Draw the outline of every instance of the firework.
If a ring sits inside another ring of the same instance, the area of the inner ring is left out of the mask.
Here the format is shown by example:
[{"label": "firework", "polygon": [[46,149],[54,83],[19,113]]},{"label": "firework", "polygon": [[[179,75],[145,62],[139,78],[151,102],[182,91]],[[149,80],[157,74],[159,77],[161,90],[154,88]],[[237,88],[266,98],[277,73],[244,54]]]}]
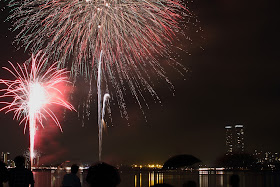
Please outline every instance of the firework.
[{"label": "firework", "polygon": [[127,114],[124,97],[125,93],[125,84],[129,87],[132,95],[133,95],[142,109],[141,100],[145,102],[142,92],[148,91],[153,98],[159,101],[159,98],[153,88],[153,83],[150,75],[152,74],[160,79],[169,83],[173,90],[173,86],[166,75],[166,74],[158,58],[169,58],[168,64],[180,71],[186,71],[186,69],[170,56],[170,48],[172,41],[181,30],[179,26],[179,20],[190,15],[189,11],[184,7],[182,0],[67,0],[45,0],[35,1],[31,0],[19,1],[11,0],[9,4],[12,9],[12,12],[8,19],[13,21],[14,30],[19,30],[16,41],[23,45],[26,49],[30,49],[34,53],[42,49],[48,55],[48,59],[55,61],[59,61],[58,67],[67,67],[67,61],[75,78],[80,74],[84,74],[92,80],[97,74],[99,57],[102,50],[102,64],[103,78],[106,84],[114,88],[117,101],[121,111],[121,115],[127,118]]},{"label": "firework", "polygon": [[36,129],[39,123],[43,128],[43,120],[49,116],[62,131],[62,129],[58,119],[50,107],[53,105],[60,105],[70,110],[74,110],[73,106],[65,100],[61,87],[69,81],[67,75],[69,72],[64,69],[57,70],[55,62],[50,68],[44,68],[44,66],[46,59],[44,54],[39,53],[35,56],[31,56],[31,66],[29,69],[25,63],[22,67],[18,63],[15,67],[11,62],[12,70],[6,67],[2,67],[10,72],[15,78],[15,80],[0,79],[0,83],[5,85],[7,87],[0,90],[3,93],[0,98],[11,98],[10,101],[1,101],[0,103],[5,105],[0,111],[13,112],[14,114],[14,119],[20,120],[20,124],[24,123],[24,132],[28,125],[29,126],[30,144],[30,155],[31,167],[34,156],[34,148]]},{"label": "firework", "polygon": [[[90,79],[89,101],[83,107],[87,110],[91,104],[90,101],[93,95],[91,85],[97,85],[97,90],[99,137],[99,150],[102,137],[102,125],[103,117],[101,118],[102,101],[101,84],[105,85],[106,93],[110,93],[111,99],[113,102],[115,97],[122,117],[128,118],[127,108],[125,103],[126,87],[129,87],[132,96],[133,96],[143,112],[143,101],[148,108],[145,98],[145,94],[149,93],[155,101],[161,101],[153,87],[154,82],[152,81],[151,74],[157,77],[156,82],[162,80],[167,82],[172,90],[174,90],[172,83],[169,80],[163,67],[158,59],[168,59],[166,63],[180,72],[187,70],[174,59],[170,56],[171,50],[172,42],[182,32],[179,25],[180,20],[190,14],[184,5],[183,0],[37,0],[39,1],[29,0],[19,1],[11,0],[9,5],[12,9],[12,12],[8,19],[13,21],[14,30],[18,30],[16,41],[26,49],[36,53],[42,49],[51,61],[59,61],[58,67],[70,67],[74,79],[81,74]],[[98,84],[92,84],[93,79]],[[111,109],[108,107],[109,115]]]},{"label": "firework", "polygon": [[[27,50],[29,48],[34,52],[44,49],[47,54],[54,58],[58,58],[63,66],[72,54],[73,60],[72,65],[84,63],[94,63],[93,58],[98,57],[102,49],[104,62],[109,63],[121,62],[136,65],[134,62],[148,58],[154,59],[153,54],[163,54],[172,38],[179,29],[178,22],[182,14],[186,9],[179,0],[85,0],[48,0],[32,1],[34,0],[16,1],[12,0],[9,4],[13,9],[9,19],[14,20],[14,30],[21,30],[17,36],[17,41],[21,42]],[[88,68],[81,64],[82,68]]]}]

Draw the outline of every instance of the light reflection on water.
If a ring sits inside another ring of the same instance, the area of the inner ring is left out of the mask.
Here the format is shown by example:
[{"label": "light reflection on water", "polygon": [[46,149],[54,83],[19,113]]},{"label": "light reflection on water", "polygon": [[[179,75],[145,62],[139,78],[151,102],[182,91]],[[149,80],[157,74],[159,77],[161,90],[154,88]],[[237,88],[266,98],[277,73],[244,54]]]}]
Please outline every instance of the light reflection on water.
[{"label": "light reflection on water", "polygon": [[[238,174],[240,177],[240,187],[273,187],[280,186],[280,172],[273,172],[269,171],[265,172],[252,172],[248,171],[238,172],[212,171],[175,172],[147,171],[120,171],[121,183],[118,187],[150,187],[158,183],[167,183],[172,185],[175,187],[182,187],[183,184],[188,181],[191,180],[195,181],[199,187],[229,187],[229,179],[232,174]],[[58,170],[54,171],[34,171],[35,187],[60,187],[62,183],[63,177],[66,173],[64,170]],[[83,187],[89,187],[89,185],[85,182],[86,172],[79,172],[78,175],[80,178]],[[6,183],[3,187],[9,187]]]},{"label": "light reflection on water", "polygon": [[[148,177],[148,181],[146,178],[146,175],[142,175],[142,174],[140,171],[139,173],[135,173],[134,178],[134,187],[142,187],[146,186],[150,187],[154,185],[159,183],[163,183],[163,173],[152,171],[151,172],[147,172]],[[143,185],[142,183],[143,179],[145,183]],[[148,185],[146,183],[147,181]]]}]

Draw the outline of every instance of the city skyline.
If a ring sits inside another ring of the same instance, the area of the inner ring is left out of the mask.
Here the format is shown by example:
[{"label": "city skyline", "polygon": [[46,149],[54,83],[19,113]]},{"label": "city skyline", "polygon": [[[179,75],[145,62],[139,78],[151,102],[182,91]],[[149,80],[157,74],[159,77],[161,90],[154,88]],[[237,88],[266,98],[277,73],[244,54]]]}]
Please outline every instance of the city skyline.
[{"label": "city skyline", "polygon": [[[104,135],[103,144],[103,150],[104,160],[110,162],[114,161],[124,163],[164,162],[171,156],[178,154],[192,154],[208,164],[214,163],[216,158],[225,153],[225,124],[246,124],[246,136],[245,141],[246,151],[252,152],[256,149],[276,152],[280,150],[279,126],[280,82],[280,69],[278,59],[278,45],[275,39],[277,35],[277,17],[275,9],[269,2],[254,1],[254,4],[242,1],[225,1],[215,0],[210,2],[204,0],[188,4],[197,16],[203,32],[190,29],[193,42],[188,49],[188,53],[183,52],[179,53],[181,63],[190,70],[182,77],[176,71],[168,69],[168,75],[175,88],[175,95],[164,85],[158,82],[154,86],[163,104],[155,104],[151,98],[146,98],[150,109],[144,108],[144,116],[133,98],[128,98],[128,108],[129,120],[122,119],[118,111],[114,111],[112,121],[107,121],[109,127]],[[64,132],[60,133],[58,129],[47,127],[41,132],[40,150],[43,154],[42,161],[56,161],[75,160],[79,159],[92,162],[98,160],[98,144],[96,118],[96,108],[93,105],[89,121],[85,120],[84,126],[76,113],[61,114],[62,124]],[[0,151],[11,152],[11,158],[28,150],[28,134],[23,135],[23,127],[18,125],[18,121],[13,121],[11,114],[0,113],[1,124],[0,137]],[[1,1],[0,41],[1,67],[7,65],[8,61],[21,63],[27,59],[30,55],[28,51],[24,53],[23,49],[16,50],[16,45],[12,46],[14,34],[9,29],[10,23],[4,21],[8,11],[2,8],[5,2]],[[8,74],[1,68],[0,76],[5,78]],[[75,88],[80,91],[82,87]],[[79,91],[78,96],[83,95]]]},{"label": "city skyline", "polygon": [[[254,151],[249,152],[245,150],[244,140],[245,136],[244,128],[245,128],[243,124],[236,124],[234,125],[228,125],[224,126],[225,130],[225,142],[226,148],[223,154],[227,155],[238,154],[249,154],[256,158],[257,162],[263,164],[267,162],[267,163],[280,162],[279,154],[278,151],[273,151],[265,149],[264,150],[260,150],[254,149]],[[116,164],[121,165],[126,165],[126,164],[130,165],[135,168],[140,167],[140,168],[144,167],[153,168],[152,166],[156,164],[156,165],[163,166],[160,164],[164,164],[165,160],[160,162],[155,160],[154,161],[146,162],[137,162],[133,163],[133,164],[129,162],[127,163],[122,163],[120,162]],[[1,152],[1,150],[0,149],[1,155],[1,159],[2,161],[10,166],[13,166],[13,158],[9,158],[10,152]],[[42,166],[46,163],[39,163],[41,155],[38,148],[36,153],[34,154],[36,155],[34,159],[35,167],[40,166]],[[73,162],[77,161],[81,163],[82,164],[91,164],[88,162],[84,161],[80,159],[76,160],[68,161],[62,161],[65,162]],[[26,151],[21,155],[24,155],[27,159],[27,163],[29,159],[29,153],[30,152]],[[46,165],[50,166],[60,164],[62,164],[58,162],[54,162],[52,163],[50,162]],[[204,165],[212,167],[216,165],[210,164],[211,165]],[[205,163],[202,161],[202,163],[201,161],[202,167]],[[221,158],[222,157],[218,157],[217,160]],[[160,167],[155,167],[158,168]]]},{"label": "city skyline", "polygon": [[226,132],[226,152],[227,154],[238,153],[243,153],[245,152],[244,139],[244,125],[242,124],[238,124],[234,125],[229,125],[225,126]]}]

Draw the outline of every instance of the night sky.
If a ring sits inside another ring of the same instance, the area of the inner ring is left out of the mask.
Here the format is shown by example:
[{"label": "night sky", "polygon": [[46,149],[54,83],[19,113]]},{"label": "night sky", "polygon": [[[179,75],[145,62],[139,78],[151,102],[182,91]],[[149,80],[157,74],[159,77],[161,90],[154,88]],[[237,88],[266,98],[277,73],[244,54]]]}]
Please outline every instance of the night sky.
[{"label": "night sky", "polygon": [[[186,43],[186,49],[191,53],[180,53],[182,59],[181,63],[190,70],[183,76],[179,75],[176,71],[167,69],[169,77],[175,87],[175,95],[167,88],[165,83],[159,83],[155,85],[155,89],[162,101],[162,105],[155,103],[148,97],[149,109],[144,108],[145,117],[134,100],[128,98],[128,104],[129,120],[121,119],[117,110],[112,111],[113,121],[107,120],[109,127],[103,138],[103,160],[115,164],[122,163],[126,164],[139,163],[143,164],[156,162],[161,164],[171,156],[178,154],[191,154],[199,158],[206,164],[213,164],[217,158],[225,153],[225,125],[245,124],[245,151],[250,152],[256,149],[266,151],[280,152],[279,119],[280,107],[280,67],[278,55],[279,45],[276,41],[277,34],[278,16],[276,6],[267,1],[256,0],[251,3],[239,0],[214,0],[210,1],[198,0],[190,4],[191,10],[197,15],[199,22],[195,28],[190,28],[189,34],[193,39],[193,44]],[[90,119],[83,127],[75,112],[67,112],[64,116],[61,111],[60,119],[64,132],[60,133],[59,128],[50,125],[41,131],[40,150],[42,154],[42,161],[46,163],[50,162],[57,163],[67,160],[90,162],[95,162],[98,158],[98,136],[96,114],[96,107],[93,107]],[[18,122],[12,120],[12,113],[8,114],[0,112],[0,151],[9,151],[12,158],[26,150],[29,145],[29,134],[23,134],[23,126],[18,127]],[[8,11],[4,8],[1,0],[0,41],[0,66],[8,66],[8,60],[14,63],[25,61],[29,55],[21,50],[16,50],[16,45],[11,45],[15,34],[9,31],[10,23],[4,21]],[[1,78],[9,77],[5,70],[1,69],[0,74]],[[195,32],[200,26],[203,31]]]}]

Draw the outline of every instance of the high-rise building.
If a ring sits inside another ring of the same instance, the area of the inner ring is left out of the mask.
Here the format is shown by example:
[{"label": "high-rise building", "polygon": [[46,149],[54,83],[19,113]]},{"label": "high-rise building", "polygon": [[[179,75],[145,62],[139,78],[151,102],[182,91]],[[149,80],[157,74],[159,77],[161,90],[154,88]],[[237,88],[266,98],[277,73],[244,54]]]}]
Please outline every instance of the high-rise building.
[{"label": "high-rise building", "polygon": [[229,154],[233,152],[233,130],[232,126],[225,126],[226,132],[226,152]]},{"label": "high-rise building", "polygon": [[235,140],[236,138],[235,142],[236,140],[235,145],[235,152],[242,153],[244,153],[244,126],[240,124],[236,125],[235,124],[235,129],[236,135]]},{"label": "high-rise building", "polygon": [[227,154],[236,153],[244,153],[244,126],[240,124],[238,124],[234,126],[229,125],[225,126],[226,132],[226,150]]}]

